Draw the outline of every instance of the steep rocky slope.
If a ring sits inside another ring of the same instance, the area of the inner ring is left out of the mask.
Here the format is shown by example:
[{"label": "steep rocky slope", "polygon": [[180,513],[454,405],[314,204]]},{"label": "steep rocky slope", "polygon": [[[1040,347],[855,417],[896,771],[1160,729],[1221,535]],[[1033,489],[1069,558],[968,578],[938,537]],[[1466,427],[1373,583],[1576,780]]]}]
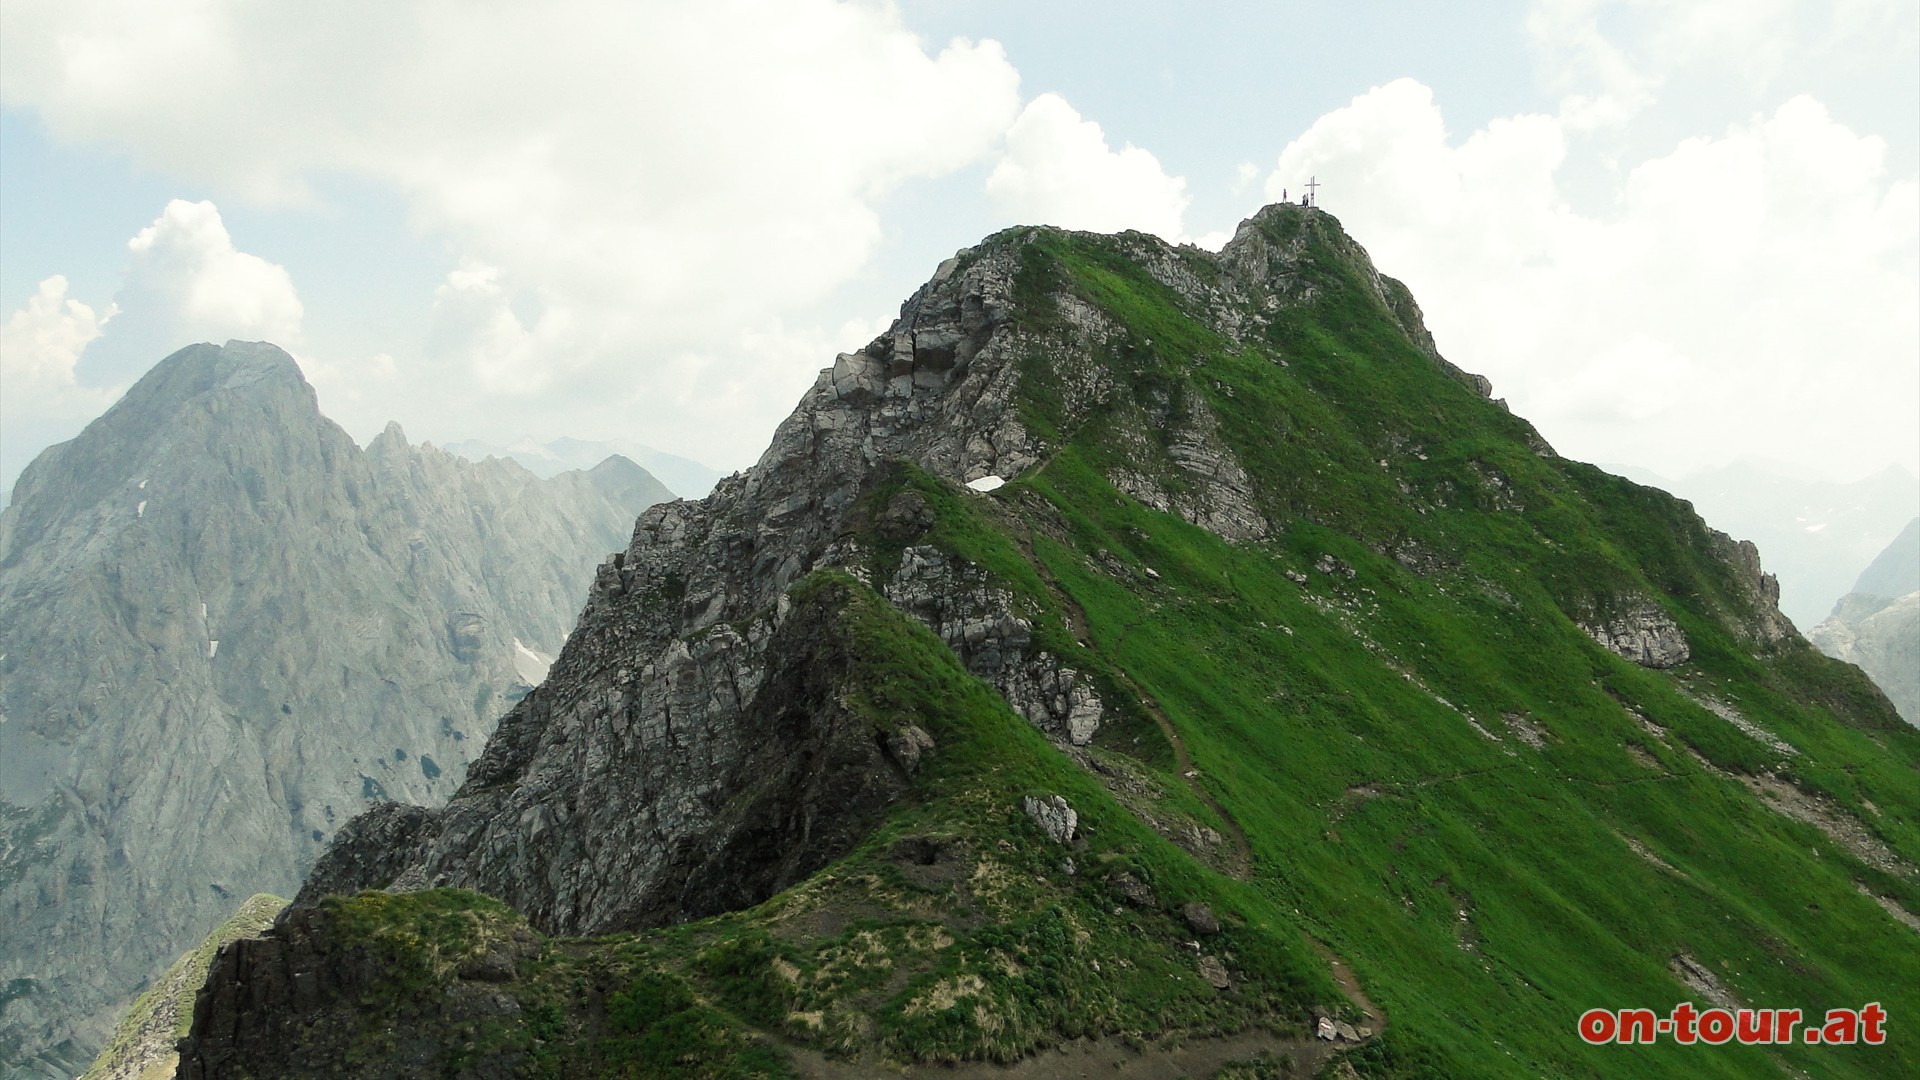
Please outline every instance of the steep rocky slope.
[{"label": "steep rocky slope", "polygon": [[290,356],[265,343],[189,346],[160,363],[78,438],[45,451],[24,473],[0,522],[0,927],[0,1061],[7,1075],[71,1075],[84,1066],[132,994],[254,892],[290,893],[338,828],[368,805],[390,797],[437,804],[453,791],[503,708],[561,647],[601,552],[626,541],[634,513],[668,494],[640,468],[620,459],[544,482],[509,462],[474,464],[408,441],[393,425],[363,450],[324,416]]},{"label": "steep rocky slope", "polygon": [[1837,601],[1830,616],[1807,634],[1810,641],[1829,656],[1857,665],[1882,688],[1907,722],[1920,725],[1920,518],[1915,518],[1860,576],[1851,591]]},{"label": "steep rocky slope", "polygon": [[181,1076],[850,1076],[1057,1052],[1090,1062],[1133,1046],[1114,1072],[1266,1051],[1306,1069],[1330,1045],[1366,1076],[1873,1076],[1920,1068],[1914,1047],[1587,1047],[1574,1032],[1579,1012],[1597,1003],[1665,1008],[1706,986],[1748,1002],[1814,1008],[1879,1000],[1896,1016],[1919,1006],[1920,739],[1854,669],[1825,660],[1792,631],[1754,548],[1711,530],[1682,502],[1566,459],[1437,351],[1414,302],[1322,211],[1277,205],[1248,220],[1218,256],[1145,238],[1011,229],[945,262],[886,334],[822,372],[757,465],[698,502],[655,506],[607,562],[548,681],[510,710],[446,808],[377,806],[344,828],[273,933],[222,951],[198,1000]]}]

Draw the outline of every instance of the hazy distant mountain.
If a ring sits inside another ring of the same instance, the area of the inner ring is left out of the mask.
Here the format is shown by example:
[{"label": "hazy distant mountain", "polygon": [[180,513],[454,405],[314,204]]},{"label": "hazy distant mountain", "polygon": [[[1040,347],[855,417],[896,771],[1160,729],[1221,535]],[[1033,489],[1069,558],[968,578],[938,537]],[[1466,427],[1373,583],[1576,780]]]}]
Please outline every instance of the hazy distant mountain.
[{"label": "hazy distant mountain", "polygon": [[1858,665],[1873,678],[1909,722],[1920,726],[1920,517],[1912,520],[1895,540],[1860,576],[1852,590],[1835,604],[1831,615],[1808,633],[1809,640],[1827,654]]},{"label": "hazy distant mountain", "polygon": [[161,362],[76,439],[47,449],[24,471],[0,523],[0,928],[0,1074],[70,1076],[84,1068],[121,1007],[155,974],[256,892],[290,893],[340,824],[381,798],[440,803],[457,787],[504,705],[539,679],[569,632],[602,555],[625,545],[637,512],[668,494],[644,469],[620,457],[544,480],[510,461],[477,463],[409,442],[394,424],[363,449],[322,414],[292,358],[269,344],[190,346]]},{"label": "hazy distant mountain", "polygon": [[490,456],[514,459],[541,477],[549,477],[568,469],[586,468],[614,454],[622,455],[640,464],[680,497],[694,499],[704,497],[721,477],[721,473],[698,462],[625,440],[589,441],[565,437],[543,442],[525,436],[505,447],[476,438],[445,443],[442,448],[476,461]]},{"label": "hazy distant mountain", "polygon": [[1781,580],[1781,609],[1802,631],[1820,622],[1865,566],[1883,551],[1904,525],[1920,511],[1920,478],[1896,465],[1847,484],[1794,476],[1791,466],[1745,462],[1671,479],[1634,467],[1607,465],[1608,469],[1642,483],[1660,487],[1694,503],[1701,516],[1716,527],[1756,543],[1768,567]]},{"label": "hazy distant mountain", "polygon": [[1851,591],[1858,594],[1898,597],[1920,589],[1920,518],[1914,518],[1901,533],[1860,575]]}]

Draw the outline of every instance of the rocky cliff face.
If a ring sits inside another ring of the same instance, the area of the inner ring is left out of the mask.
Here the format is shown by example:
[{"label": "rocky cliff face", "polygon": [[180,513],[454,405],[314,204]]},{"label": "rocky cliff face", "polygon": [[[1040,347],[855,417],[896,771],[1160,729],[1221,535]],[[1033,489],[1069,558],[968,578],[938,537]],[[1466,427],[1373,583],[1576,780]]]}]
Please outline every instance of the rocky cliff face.
[{"label": "rocky cliff face", "polygon": [[12,1076],[62,1071],[106,1034],[118,1006],[253,892],[291,892],[337,830],[366,806],[391,797],[438,804],[457,786],[501,710],[562,644],[600,553],[625,542],[633,513],[667,494],[638,467],[620,460],[544,482],[508,462],[473,464],[409,442],[394,424],[363,450],[324,416],[290,356],[267,344],[194,345],[164,360],[76,440],[49,449],[25,471],[0,522],[0,924],[0,1058]]},{"label": "rocky cliff face", "polygon": [[[583,614],[546,681],[510,710],[446,807],[378,806],[342,829],[273,935],[220,954],[182,1058],[183,1076],[318,1075],[334,1060],[369,1060],[393,1076],[461,1066],[512,1074],[540,1053],[612,1072],[638,1036],[617,1021],[715,1002],[706,1032],[756,1026],[811,1049],[873,1063],[1017,1057],[1062,1038],[1289,1024],[1319,986],[1287,944],[1306,926],[1363,950],[1402,988],[1396,1031],[1448,1031],[1484,995],[1534,1018],[1503,1029],[1534,1056],[1427,1060],[1443,1076],[1579,1072],[1553,1001],[1632,995],[1613,971],[1666,980],[1667,954],[1590,960],[1600,919],[1624,940],[1724,935],[1728,914],[1702,902],[1658,929],[1598,901],[1676,861],[1717,882],[1772,818],[1731,770],[1782,769],[1848,724],[1888,737],[1884,705],[1789,632],[1754,551],[1711,532],[1683,503],[1558,457],[1530,426],[1488,400],[1492,388],[1441,359],[1412,301],[1324,213],[1281,205],[1251,218],[1218,256],[1145,238],[1012,229],[943,263],[886,334],[822,371],[756,466],[697,501],[654,506],[597,572]],[[404,919],[493,903],[446,887],[484,892],[548,935],[616,935],[599,941],[529,945],[489,975],[460,974],[514,923],[496,904],[471,934],[428,946]],[[1645,779],[1715,800],[1738,828],[1672,832],[1667,862],[1620,839],[1670,817],[1620,802]],[[1786,673],[1777,694],[1754,675],[1776,655],[1817,668],[1842,720]],[[897,688],[953,668],[968,684],[914,697]],[[418,978],[382,981],[378,950],[398,949]],[[624,935],[760,905],[676,935]],[[876,631],[844,638],[846,612],[865,610]],[[1896,772],[1876,803],[1911,804]],[[1810,860],[1798,835],[1766,857]]]},{"label": "rocky cliff face", "polygon": [[[759,698],[787,587],[815,568],[841,567],[883,588],[896,603],[937,632],[1022,715],[1048,733],[1085,744],[1098,729],[1103,707],[1093,687],[1031,637],[1031,611],[978,572],[910,542],[925,527],[909,493],[880,511],[902,550],[876,569],[873,551],[849,535],[860,495],[885,462],[904,462],[958,484],[1017,476],[1042,462],[1058,443],[1028,423],[1017,400],[1024,371],[1043,363],[1061,389],[1062,429],[1122,402],[1153,415],[1154,424],[1125,434],[1139,444],[1110,474],[1117,489],[1231,540],[1259,539],[1271,526],[1254,506],[1246,472],[1204,400],[1128,385],[1102,354],[1131,335],[1107,311],[1060,296],[1055,317],[1036,327],[1013,319],[1018,291],[1047,288],[1025,250],[1038,233],[1000,235],[943,263],[887,333],[823,371],[752,470],[721,482],[705,500],[660,505],[640,517],[630,547],[601,566],[580,625],[546,685],[512,709],[450,806],[412,819],[398,872],[392,843],[359,844],[357,831],[331,849],[300,898],[367,887],[467,886],[508,901],[548,933],[601,933],[693,917],[706,909],[686,900],[676,852],[710,846],[731,788],[715,779],[737,774],[755,748],[748,715]],[[1235,335],[1245,315],[1312,297],[1295,264],[1307,234],[1286,247],[1251,222],[1215,261],[1135,233],[1116,238],[1127,255]],[[1366,267],[1368,288],[1417,328],[1417,312],[1402,290],[1391,294],[1350,239],[1340,253]]]}]

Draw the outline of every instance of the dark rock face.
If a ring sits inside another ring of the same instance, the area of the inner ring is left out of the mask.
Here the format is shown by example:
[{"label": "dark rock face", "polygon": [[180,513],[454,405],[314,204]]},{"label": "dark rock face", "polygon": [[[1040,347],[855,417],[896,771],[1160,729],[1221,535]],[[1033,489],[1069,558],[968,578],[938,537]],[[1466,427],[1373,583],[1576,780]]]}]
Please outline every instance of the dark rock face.
[{"label": "dark rock face", "polygon": [[[893,329],[858,353],[843,354],[817,380],[754,469],[722,481],[702,502],[658,505],[640,517],[627,550],[602,564],[581,620],[545,683],[507,714],[458,796],[414,839],[406,869],[392,875],[351,836],[336,844],[315,874],[331,888],[465,886],[507,900],[548,933],[595,933],[690,917],[727,903],[706,897],[753,852],[775,852],[767,837],[837,835],[834,817],[791,813],[822,765],[854,776],[885,749],[828,739],[812,763],[766,757],[782,725],[833,723],[814,700],[793,646],[781,645],[787,587],[816,567],[839,566],[864,578],[868,554],[843,537],[845,520],[883,459],[904,459],[957,482],[1016,474],[1038,461],[1042,446],[1019,421],[1011,400],[1025,349],[1051,346],[1015,329],[1009,322],[1020,244],[1011,240],[951,259],[907,304]],[[987,595],[954,626],[986,622],[1020,633],[1010,597]],[[1046,660],[1005,648],[994,654],[1011,681],[1045,684]],[[926,525],[927,513],[907,499],[890,510],[886,528],[905,536]],[[770,870],[739,882],[733,896],[751,895],[792,872],[778,860]],[[695,851],[732,851],[711,867],[696,861]],[[1058,694],[1062,733],[1074,706]],[[872,768],[865,782],[880,784],[889,771]]]},{"label": "dark rock face", "polygon": [[[385,990],[386,963],[377,951],[343,942],[328,913],[310,909],[289,909],[268,933],[258,938],[242,938],[222,947],[213,964],[217,973],[196,995],[192,1025],[175,1075],[186,1080],[239,1076],[327,1075],[331,1067],[287,1060],[288,1050],[302,1040],[316,1042],[344,1058],[355,1040],[367,1037],[349,1026],[328,1027],[321,1016],[326,1002],[360,1000]],[[390,1030],[397,1047],[376,1076],[436,1078],[459,1027],[519,1013],[520,1006],[498,986],[515,978],[515,962],[536,950],[536,939],[525,928],[462,962],[448,991],[432,1003],[435,1025],[401,1024]],[[491,1060],[483,1071],[462,1073],[474,1077],[519,1076],[518,1061],[508,1055]]]},{"label": "dark rock face", "polygon": [[1757,615],[1749,624],[1740,628],[1748,638],[1759,643],[1771,645],[1795,637],[1796,632],[1790,620],[1779,611],[1780,585],[1776,576],[1763,570],[1759,548],[1750,540],[1737,540],[1717,530],[1710,530],[1710,536],[1717,554],[1734,572],[1737,584]]},{"label": "dark rock face", "polygon": [[450,795],[505,702],[527,688],[514,663],[524,650],[558,651],[601,554],[626,540],[634,513],[667,494],[629,463],[542,481],[509,462],[471,463],[408,441],[394,424],[363,450],[324,416],[293,360],[271,344],[193,345],[162,362],[76,440],[48,449],[24,473],[0,522],[0,918],[0,984],[23,989],[0,1004],[0,1064],[23,1067],[64,1040],[96,1047],[131,994],[254,892],[291,893],[333,833],[378,797],[436,804]]}]

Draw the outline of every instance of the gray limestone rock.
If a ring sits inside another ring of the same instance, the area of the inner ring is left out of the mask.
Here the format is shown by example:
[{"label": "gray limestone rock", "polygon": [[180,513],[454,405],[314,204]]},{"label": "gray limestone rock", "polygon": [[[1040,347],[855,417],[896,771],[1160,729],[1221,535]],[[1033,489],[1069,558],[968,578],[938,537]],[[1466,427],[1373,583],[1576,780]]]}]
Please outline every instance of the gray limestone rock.
[{"label": "gray limestone rock", "polygon": [[1064,798],[1058,795],[1026,796],[1022,805],[1026,813],[1050,840],[1062,844],[1071,843],[1077,828],[1077,815]]},{"label": "gray limestone rock", "polygon": [[1835,614],[1808,632],[1807,639],[1828,656],[1857,665],[1878,685],[1906,721],[1920,726],[1920,590],[1891,600],[1866,594],[1849,594],[1836,604]]},{"label": "gray limestone rock", "polygon": [[1763,571],[1759,548],[1751,541],[1737,540],[1718,530],[1710,530],[1710,537],[1716,554],[1735,571],[1736,581],[1755,614],[1751,620],[1740,620],[1737,628],[1749,638],[1763,644],[1774,644],[1795,637],[1795,630],[1790,620],[1779,610],[1780,586],[1776,576]]},{"label": "gray limestone rock", "polygon": [[1204,980],[1217,989],[1225,989],[1231,985],[1231,976],[1224,964],[1219,958],[1211,955],[1202,955],[1197,962],[1198,972]]},{"label": "gray limestone rock", "polygon": [[1209,906],[1199,902],[1190,902],[1182,907],[1182,915],[1189,927],[1196,935],[1207,936],[1218,934],[1222,926]]},{"label": "gray limestone rock", "polygon": [[1888,697],[1904,720],[1920,726],[1920,590],[1910,587],[1920,579],[1920,519],[1915,519],[1858,577],[1851,592],[1837,600],[1829,617],[1807,633],[1807,640],[1826,654],[1860,667]]},{"label": "gray limestone rock", "polygon": [[1682,630],[1665,612],[1649,602],[1639,601],[1624,606],[1609,616],[1582,624],[1582,629],[1604,647],[1641,666],[1658,669],[1671,668],[1687,661],[1692,653]]},{"label": "gray limestone rock", "polygon": [[1145,910],[1153,910],[1159,907],[1158,898],[1151,888],[1130,873],[1120,872],[1110,878],[1109,883],[1120,897],[1130,905]]},{"label": "gray limestone rock", "polygon": [[291,357],[269,344],[190,346],[161,362],[75,440],[48,449],[23,472],[0,526],[0,926],[0,1042],[23,1069],[97,1046],[131,995],[255,891],[290,895],[325,845],[356,814],[384,798],[436,804],[450,796],[503,708],[528,688],[515,664],[523,652],[558,652],[603,552],[626,542],[635,512],[667,493],[636,466],[620,460],[543,481],[509,461],[474,463],[408,441],[394,424],[363,450],[325,417]]}]

